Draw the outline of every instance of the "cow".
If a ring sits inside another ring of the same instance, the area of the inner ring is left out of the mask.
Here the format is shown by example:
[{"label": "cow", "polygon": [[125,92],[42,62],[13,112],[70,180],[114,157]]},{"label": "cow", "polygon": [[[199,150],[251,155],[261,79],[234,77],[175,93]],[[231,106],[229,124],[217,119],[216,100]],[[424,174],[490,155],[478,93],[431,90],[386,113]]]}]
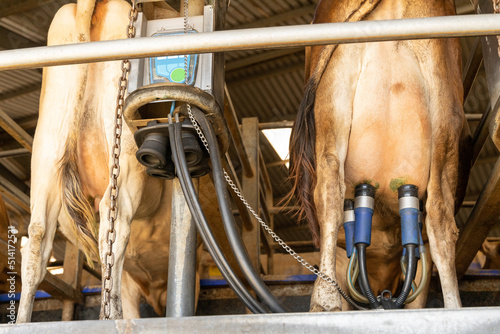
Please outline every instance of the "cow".
[{"label": "cow", "polygon": [[[461,306],[455,267],[455,244],[459,233],[453,217],[463,199],[470,166],[470,134],[463,111],[463,94],[459,43],[457,39],[433,39],[318,46],[306,50],[306,83],[304,96],[298,111],[290,142],[290,176],[294,193],[311,228],[314,240],[320,247],[320,271],[334,279],[347,292],[345,241],[342,231],[344,199],[353,199],[355,186],[361,183],[370,183],[376,187],[371,246],[367,249],[367,263],[370,284],[376,296],[386,289],[396,293],[402,278],[399,263],[402,252],[397,187],[408,183],[418,186],[418,198],[425,200],[425,225],[432,259],[439,273],[445,308],[457,308]],[[456,13],[453,0],[424,1],[420,0],[320,0],[312,23],[369,21],[452,15]],[[315,282],[310,307],[310,311],[337,311],[351,308],[330,285],[319,277]],[[408,306],[424,307],[425,293]]]},{"label": "cow", "polygon": [[[44,68],[40,100],[39,118],[33,144],[31,187],[31,218],[29,228],[29,240],[22,252],[22,292],[17,322],[26,322],[30,320],[36,289],[44,277],[58,221],[63,233],[83,251],[89,263],[100,262],[103,274],[105,270],[105,254],[107,250],[108,210],[110,206],[110,173],[114,140],[115,113],[119,79],[122,73],[121,62],[113,61]],[[139,164],[135,156],[137,149],[132,132],[123,125],[121,139],[120,174],[118,179],[119,195],[117,200],[118,214],[115,222],[114,263],[112,274],[113,285],[110,294],[110,319],[139,318],[139,303],[142,296],[160,314],[165,314],[172,187],[172,181],[153,178],[145,174],[145,168]],[[76,4],[66,4],[56,13],[48,33],[48,45],[55,45],[127,38],[130,6],[125,0],[79,0]],[[204,197],[202,204],[209,221],[214,222],[211,218],[218,214],[218,207],[214,203],[215,190],[206,175],[200,182],[200,197]],[[220,217],[211,229],[220,231]],[[101,318],[105,317],[101,303]]]}]

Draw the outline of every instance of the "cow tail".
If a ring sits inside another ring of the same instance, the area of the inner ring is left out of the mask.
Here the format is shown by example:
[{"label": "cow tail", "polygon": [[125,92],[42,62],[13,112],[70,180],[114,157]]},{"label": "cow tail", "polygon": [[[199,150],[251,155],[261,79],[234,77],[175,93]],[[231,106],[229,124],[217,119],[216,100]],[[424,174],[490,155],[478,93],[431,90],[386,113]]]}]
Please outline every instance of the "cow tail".
[{"label": "cow tail", "polygon": [[[83,105],[83,95],[80,94],[74,112],[73,125],[74,131],[71,131],[64,148],[64,154],[59,163],[59,176],[61,191],[63,209],[75,224],[70,224],[89,265],[92,266],[95,260],[99,261],[99,257],[97,237],[98,233],[98,227],[93,207],[91,203],[91,199],[85,197],[82,184],[78,170],[77,143],[77,139],[79,136],[79,126],[85,109]],[[90,41],[90,28],[96,0],[77,0],[76,19],[77,38],[79,43]],[[84,93],[87,80],[87,73],[80,78],[80,85]]]},{"label": "cow tail", "polygon": [[[305,86],[304,96],[299,107],[294,125],[292,129],[289,148],[290,154],[289,179],[292,184],[292,188],[287,198],[287,204],[294,194],[300,208],[298,214],[299,221],[304,218],[308,221],[315,245],[319,247],[319,235],[320,229],[314,201],[314,190],[317,182],[315,145],[316,137],[314,109],[317,88],[329,62],[338,45],[327,45],[321,51],[318,62]],[[347,22],[360,21],[368,15],[377,7],[381,0],[364,0],[350,14],[344,21]]]},{"label": "cow tail", "polygon": [[60,183],[62,198],[62,206],[74,224],[71,224],[81,247],[89,265],[93,264],[93,260],[99,259],[97,238],[98,232],[98,226],[90,198],[85,197],[81,180],[78,171],[77,148],[76,137],[73,133],[68,139],[65,146],[64,155],[60,162]]},{"label": "cow tail", "polygon": [[308,221],[313,238],[314,243],[319,246],[319,225],[316,213],[314,198],[314,190],[316,186],[317,177],[316,172],[316,162],[315,145],[316,137],[314,109],[317,88],[322,75],[336,46],[330,45],[324,47],[321,53],[319,62],[306,84],[304,92],[304,96],[299,107],[291,134],[289,150],[290,154],[289,179],[293,185],[288,197],[289,201],[294,194],[300,208],[298,214],[299,221],[304,218]]}]

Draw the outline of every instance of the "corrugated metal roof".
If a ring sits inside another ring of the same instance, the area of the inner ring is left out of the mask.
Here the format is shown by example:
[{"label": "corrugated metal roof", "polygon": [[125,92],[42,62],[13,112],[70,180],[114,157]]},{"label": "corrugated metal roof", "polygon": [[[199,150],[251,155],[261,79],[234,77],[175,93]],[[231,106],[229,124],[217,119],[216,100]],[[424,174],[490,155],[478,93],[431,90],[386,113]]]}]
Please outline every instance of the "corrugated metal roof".
[{"label": "corrugated metal roof", "polygon": [[39,100],[40,91],[38,90],[17,97],[8,99],[9,100],[0,101],[0,108],[10,116],[14,120],[31,116],[38,114],[33,112],[38,110]]}]

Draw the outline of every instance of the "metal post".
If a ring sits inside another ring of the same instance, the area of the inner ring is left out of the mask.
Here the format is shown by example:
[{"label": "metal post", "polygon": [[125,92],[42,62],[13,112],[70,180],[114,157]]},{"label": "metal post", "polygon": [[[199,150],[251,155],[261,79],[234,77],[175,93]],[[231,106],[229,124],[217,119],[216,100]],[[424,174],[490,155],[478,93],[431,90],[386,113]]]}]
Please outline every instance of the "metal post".
[{"label": "metal post", "polygon": [[[81,290],[81,282],[83,266],[83,253],[80,252],[77,246],[66,240],[66,245],[64,261],[63,265],[64,271],[61,277],[63,281],[76,290]],[[63,299],[62,321],[66,321],[73,320],[74,308],[75,300],[67,299]]]},{"label": "metal post", "polygon": [[[172,205],[170,236],[169,258],[166,317],[176,317],[193,316],[195,312],[196,259],[196,229],[182,191],[179,180],[173,180]],[[198,179],[193,179],[194,186],[198,189]]]}]

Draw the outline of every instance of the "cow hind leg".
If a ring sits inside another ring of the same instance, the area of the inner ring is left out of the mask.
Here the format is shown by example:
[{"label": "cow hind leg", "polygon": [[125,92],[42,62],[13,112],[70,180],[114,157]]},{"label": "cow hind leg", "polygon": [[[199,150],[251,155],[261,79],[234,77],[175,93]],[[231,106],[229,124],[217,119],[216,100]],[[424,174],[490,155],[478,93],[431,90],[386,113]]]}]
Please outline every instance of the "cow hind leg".
[{"label": "cow hind leg", "polygon": [[[336,281],[336,253],[337,249],[336,242],[339,228],[342,221],[343,206],[339,204],[343,202],[343,193],[339,185],[342,183],[340,161],[335,151],[335,145],[329,146],[325,144],[324,149],[317,153],[317,163],[318,171],[317,186],[315,192],[315,200],[320,228],[320,270],[325,274],[332,278]],[[312,311],[337,311],[341,310],[341,303],[340,294],[334,290],[333,286],[318,277],[314,286],[310,309]]]},{"label": "cow hind leg", "polygon": [[[108,245],[108,231],[110,231],[110,224],[107,219],[110,205],[109,194],[109,189],[105,195],[105,199],[101,200],[100,207],[99,248],[102,270],[102,281],[103,297],[101,303],[100,319],[105,319],[107,316],[110,319],[121,319],[123,316],[121,294],[121,283],[125,251],[130,235],[130,226],[135,210],[130,210],[133,204],[127,199],[123,199],[128,195],[121,191],[118,199],[116,220],[114,222],[114,232],[109,234],[109,239],[114,240],[111,250]],[[111,271],[108,270],[108,264],[110,265]]]},{"label": "cow hind leg", "polygon": [[[458,229],[455,222],[455,198],[457,191],[459,172],[459,148],[462,129],[467,125],[463,112],[463,90],[460,67],[460,47],[457,39],[447,39],[443,40],[419,41],[411,42],[414,48],[424,50],[416,54],[421,64],[422,74],[428,84],[427,88],[432,132],[431,161],[427,188],[426,213],[425,223],[429,239],[429,243],[432,260],[438,270],[443,293],[444,304],[446,308],[456,308],[461,306],[456,272],[455,257],[456,242],[458,238]],[[470,161],[463,161],[460,176],[464,177],[468,172]]]},{"label": "cow hind leg", "polygon": [[[57,199],[49,197],[48,191],[44,197],[38,197],[36,202],[32,207],[32,215],[28,231],[29,233],[29,239],[22,251],[21,276],[23,289],[22,290],[20,304],[17,317],[17,323],[29,322],[31,319],[31,314],[37,288],[44,278],[46,273],[46,266],[51,254],[53,241],[57,225],[57,219],[61,206]],[[36,186],[32,188],[32,196],[40,188]],[[49,184],[46,184],[46,192],[49,188]]]},{"label": "cow hind leg", "polygon": [[[82,64],[63,67],[45,68],[40,101],[40,114],[33,145],[31,193],[31,216],[29,228],[29,240],[22,251],[22,267],[21,274],[23,286],[17,321],[18,323],[30,321],[33,303],[37,287],[42,281],[46,273],[45,268],[51,253],[53,240],[57,225],[57,221],[61,208],[61,200],[60,193],[56,190],[59,183],[57,168],[70,127],[68,123],[71,118],[66,113],[69,109],[70,113],[79,104],[80,88],[84,77],[82,73],[86,70]],[[69,4],[62,7],[56,14],[49,30],[48,45],[75,43],[76,34],[72,33],[76,30],[75,14],[76,4]]]},{"label": "cow hind leg", "polygon": [[[317,185],[315,191],[315,201],[320,228],[320,270],[325,274],[337,281],[336,272],[336,253],[337,249],[336,242],[339,229],[342,220],[344,192],[339,185],[343,184],[341,163],[334,145],[321,145],[323,146],[317,155]],[[312,312],[319,311],[341,311],[341,298],[339,293],[335,290],[333,286],[318,277],[314,286],[310,309]]]},{"label": "cow hind leg", "polygon": [[[340,227],[343,222],[343,207],[345,192],[344,167],[347,151],[351,124],[353,93],[338,88],[343,86],[339,82],[354,81],[356,76],[352,73],[344,73],[338,70],[334,71],[327,68],[327,72],[323,75],[322,82],[318,87],[315,106],[316,144],[316,162],[317,180],[314,192],[314,198],[320,230],[320,270],[327,275],[342,285],[337,279],[336,270],[337,235]],[[314,286],[310,307],[310,311],[340,311],[342,307],[341,296],[332,285],[318,277]]]},{"label": "cow hind leg", "polygon": [[[458,230],[454,218],[454,199],[456,187],[458,158],[458,140],[456,140],[456,135],[444,128],[438,129],[441,134],[438,141],[434,141],[433,154],[431,164],[430,178],[428,185],[428,196],[426,204],[426,226],[429,238],[429,242],[432,259],[439,273],[443,294],[444,303],[446,308],[456,308],[461,307],[455,263],[455,247],[458,236]],[[436,146],[436,142],[440,144]]]},{"label": "cow hind leg", "polygon": [[[99,249],[101,261],[103,277],[102,282],[103,291],[109,289],[109,299],[102,298],[100,318],[105,318],[105,310],[109,308],[109,319],[121,319],[123,314],[122,310],[121,291],[121,280],[125,255],[125,250],[128,244],[130,236],[130,225],[139,205],[143,194],[143,190],[147,187],[146,175],[139,166],[134,154],[128,154],[124,153],[121,158],[121,167],[120,176],[118,180],[118,186],[120,190],[116,206],[117,213],[114,225],[114,233],[108,234],[110,225],[107,217],[110,207],[110,187],[106,192],[103,199],[100,203]],[[112,265],[111,276],[111,280],[106,280],[108,259]],[[108,237],[114,240],[112,247],[112,255],[108,256],[109,249],[108,244]],[[107,300],[109,305],[105,306]]]}]

